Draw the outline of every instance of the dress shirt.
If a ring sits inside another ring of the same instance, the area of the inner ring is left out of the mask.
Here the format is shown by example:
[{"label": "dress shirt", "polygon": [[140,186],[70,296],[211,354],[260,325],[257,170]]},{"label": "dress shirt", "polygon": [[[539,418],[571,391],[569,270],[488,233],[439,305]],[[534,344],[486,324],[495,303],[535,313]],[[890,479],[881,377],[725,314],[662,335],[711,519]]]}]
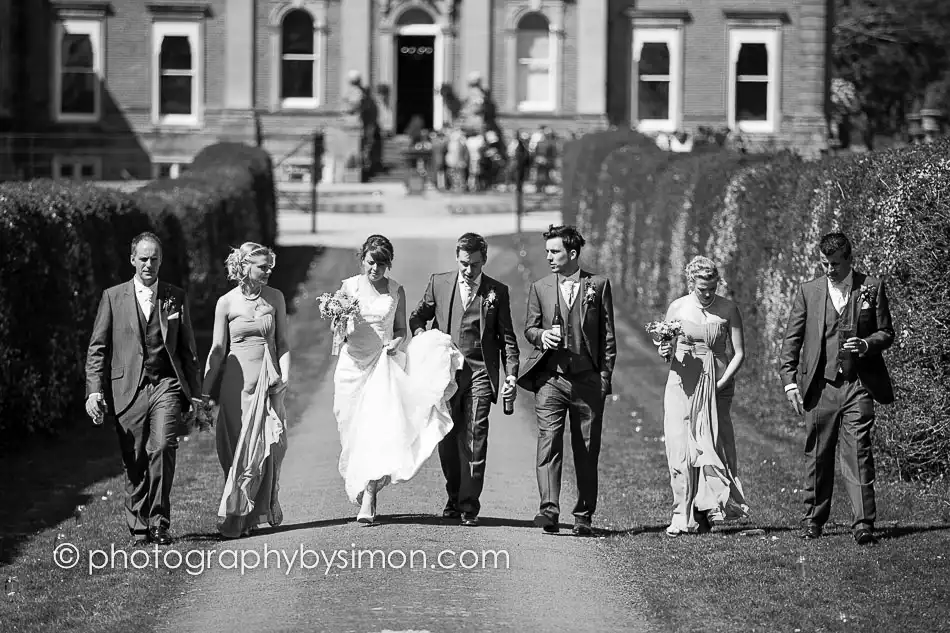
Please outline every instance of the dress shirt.
[{"label": "dress shirt", "polygon": [[559,276],[560,281],[559,283],[562,296],[567,306],[572,307],[577,294],[580,282],[580,269],[579,269],[569,276]]},{"label": "dress shirt", "polygon": [[148,320],[155,302],[155,292],[157,288],[157,281],[150,286],[144,286],[136,276],[133,280],[137,300],[142,309],[146,319]]},{"label": "dress shirt", "polygon": [[829,296],[837,312],[841,314],[845,306],[849,300],[853,279],[853,271],[847,275],[845,279],[840,282],[835,283],[828,279],[828,284]]},{"label": "dress shirt", "polygon": [[467,309],[470,305],[481,282],[482,275],[481,273],[469,284],[461,273],[459,276],[459,287],[464,308]]}]

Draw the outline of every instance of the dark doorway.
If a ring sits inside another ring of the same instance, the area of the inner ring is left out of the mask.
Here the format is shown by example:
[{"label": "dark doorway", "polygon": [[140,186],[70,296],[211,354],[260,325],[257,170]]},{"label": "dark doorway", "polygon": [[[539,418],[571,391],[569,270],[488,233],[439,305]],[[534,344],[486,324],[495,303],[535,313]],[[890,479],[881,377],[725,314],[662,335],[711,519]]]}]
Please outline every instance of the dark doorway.
[{"label": "dark doorway", "polygon": [[397,86],[396,95],[396,133],[404,133],[414,116],[422,117],[424,128],[432,130],[434,109],[435,36],[402,35],[396,38],[396,58],[397,62],[396,75]]}]

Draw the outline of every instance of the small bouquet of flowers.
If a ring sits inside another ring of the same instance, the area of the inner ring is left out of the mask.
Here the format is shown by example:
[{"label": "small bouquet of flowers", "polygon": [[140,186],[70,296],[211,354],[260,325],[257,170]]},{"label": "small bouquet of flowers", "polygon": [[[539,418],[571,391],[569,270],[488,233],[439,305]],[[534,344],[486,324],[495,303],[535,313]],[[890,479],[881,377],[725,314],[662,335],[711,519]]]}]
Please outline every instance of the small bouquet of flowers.
[{"label": "small bouquet of flowers", "polygon": [[337,354],[345,336],[350,317],[358,315],[358,299],[349,295],[341,289],[332,294],[324,293],[318,298],[321,318],[329,320],[334,336],[333,355]]},{"label": "small bouquet of flowers", "polygon": [[660,342],[672,341],[683,334],[682,325],[679,320],[673,320],[671,321],[652,321],[645,326],[647,332],[652,336],[655,341]]},{"label": "small bouquet of flowers", "polygon": [[219,405],[212,404],[210,401],[200,403],[196,405],[195,414],[195,429],[199,432],[209,431],[212,430],[218,417]]}]

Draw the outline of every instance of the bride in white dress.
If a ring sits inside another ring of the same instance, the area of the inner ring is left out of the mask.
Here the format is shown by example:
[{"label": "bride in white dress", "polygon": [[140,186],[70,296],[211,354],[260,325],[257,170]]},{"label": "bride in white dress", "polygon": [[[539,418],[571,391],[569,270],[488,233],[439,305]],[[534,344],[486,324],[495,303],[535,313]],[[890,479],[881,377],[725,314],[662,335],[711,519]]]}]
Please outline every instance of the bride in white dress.
[{"label": "bride in white dress", "polygon": [[401,285],[385,275],[393,260],[393,248],[388,238],[374,234],[367,239],[360,251],[362,274],[343,280],[342,290],[359,300],[359,315],[350,319],[334,376],[334,407],[342,448],[339,466],[349,500],[361,505],[356,521],[363,523],[375,523],[377,494],[384,486],[410,480],[453,426],[448,401],[456,390],[455,373],[463,364],[462,355],[454,346],[449,336],[433,329],[408,341],[405,291]]}]

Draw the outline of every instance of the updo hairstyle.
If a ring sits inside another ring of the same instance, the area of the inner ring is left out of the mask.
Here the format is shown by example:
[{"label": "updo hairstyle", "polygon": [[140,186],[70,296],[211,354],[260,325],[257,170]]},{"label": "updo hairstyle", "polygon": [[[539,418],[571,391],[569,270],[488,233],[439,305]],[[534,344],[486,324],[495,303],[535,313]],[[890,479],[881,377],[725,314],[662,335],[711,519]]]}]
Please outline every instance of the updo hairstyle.
[{"label": "updo hairstyle", "polygon": [[361,262],[365,260],[368,253],[376,263],[386,266],[387,268],[391,268],[394,257],[394,251],[393,246],[389,239],[382,235],[375,234],[368,237],[361,247],[359,255]]},{"label": "updo hairstyle", "polygon": [[234,248],[228,256],[225,262],[228,279],[240,283],[246,279],[249,273],[249,260],[255,256],[266,255],[271,261],[273,266],[276,261],[276,254],[272,249],[254,242],[245,242],[238,248]]},{"label": "updo hairstyle", "polygon": [[698,281],[714,282],[721,285],[723,282],[716,264],[709,258],[702,256],[695,256],[689,263],[685,269],[687,284],[690,291],[694,290]]}]

